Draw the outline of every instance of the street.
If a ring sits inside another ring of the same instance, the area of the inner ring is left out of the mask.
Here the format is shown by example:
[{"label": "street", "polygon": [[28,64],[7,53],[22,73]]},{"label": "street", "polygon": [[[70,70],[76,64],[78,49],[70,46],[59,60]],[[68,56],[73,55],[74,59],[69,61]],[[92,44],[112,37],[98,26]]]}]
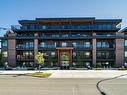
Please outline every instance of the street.
[{"label": "street", "polygon": [[[96,83],[102,79],[88,78],[79,78],[81,79],[75,78],[55,78],[54,79],[48,78],[40,78],[27,76],[23,76],[5,75],[0,75],[0,95],[100,95],[100,94],[96,88]],[[125,78],[121,78],[123,79],[111,80],[107,81],[101,84],[101,86],[100,86],[103,91],[106,92],[106,95],[126,95],[127,93],[127,79]]]}]

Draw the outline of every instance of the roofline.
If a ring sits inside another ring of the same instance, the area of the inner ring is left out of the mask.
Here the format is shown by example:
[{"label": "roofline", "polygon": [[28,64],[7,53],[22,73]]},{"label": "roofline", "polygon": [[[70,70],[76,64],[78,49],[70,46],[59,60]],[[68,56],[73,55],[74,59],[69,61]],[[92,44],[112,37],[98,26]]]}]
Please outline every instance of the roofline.
[{"label": "roofline", "polygon": [[51,21],[55,21],[56,19],[56,21],[60,20],[58,21],[64,20],[69,21],[74,20],[78,21],[76,20],[85,20],[91,22],[89,21],[98,22],[102,22],[113,23],[118,24],[122,22],[122,19],[95,19],[95,17],[71,17],[67,18],[37,18],[34,20],[19,20],[18,22],[22,25],[23,24],[27,24],[28,22],[28,24],[32,23],[30,24],[35,23],[39,21],[42,22]]},{"label": "roofline", "polygon": [[63,18],[57,17],[59,18],[36,18],[36,20],[72,20],[77,19],[75,20],[80,19],[86,20],[87,19],[95,20],[95,17],[67,17]]}]

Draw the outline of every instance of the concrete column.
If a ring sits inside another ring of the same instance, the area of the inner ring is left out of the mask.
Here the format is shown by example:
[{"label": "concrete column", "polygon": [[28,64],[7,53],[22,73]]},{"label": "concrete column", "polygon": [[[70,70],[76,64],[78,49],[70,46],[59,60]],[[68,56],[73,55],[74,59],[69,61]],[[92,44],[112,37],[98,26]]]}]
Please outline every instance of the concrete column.
[{"label": "concrete column", "polygon": [[116,39],[116,65],[117,67],[125,65],[124,64],[124,39]]},{"label": "concrete column", "polygon": [[[34,56],[37,54],[38,50],[38,39],[34,39]],[[35,57],[34,59],[34,63],[36,63]],[[33,34],[36,36],[38,36],[38,34]]]},{"label": "concrete column", "polygon": [[92,47],[93,45],[92,52],[92,60],[93,66],[96,66],[96,39],[92,39]]},{"label": "concrete column", "polygon": [[58,59],[57,64],[59,67],[60,65],[60,52],[58,48],[57,53],[58,57],[57,61]]},{"label": "concrete column", "polygon": [[12,67],[16,67],[16,40],[14,39],[8,39],[8,65]]},{"label": "concrete column", "polygon": [[[38,39],[34,39],[34,55],[36,55],[38,51]],[[34,59],[35,64],[36,62],[36,60]]]},{"label": "concrete column", "polygon": [[[92,51],[92,60],[93,66],[96,66],[96,39],[94,39],[96,38],[92,39],[92,48],[93,46]],[[95,36],[96,34],[94,31],[92,35]]]}]

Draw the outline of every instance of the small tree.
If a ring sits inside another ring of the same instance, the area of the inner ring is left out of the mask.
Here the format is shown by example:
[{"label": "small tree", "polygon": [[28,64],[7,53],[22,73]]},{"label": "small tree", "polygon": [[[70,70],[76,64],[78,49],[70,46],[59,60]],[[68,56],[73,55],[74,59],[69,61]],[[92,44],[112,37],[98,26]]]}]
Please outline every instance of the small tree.
[{"label": "small tree", "polygon": [[35,56],[35,58],[37,62],[37,63],[39,66],[39,73],[40,71],[41,65],[44,64],[45,59],[44,58],[44,54],[40,52],[38,52]]},{"label": "small tree", "polygon": [[11,36],[15,36],[15,33],[11,30],[7,30],[5,36],[9,36],[10,37]]}]

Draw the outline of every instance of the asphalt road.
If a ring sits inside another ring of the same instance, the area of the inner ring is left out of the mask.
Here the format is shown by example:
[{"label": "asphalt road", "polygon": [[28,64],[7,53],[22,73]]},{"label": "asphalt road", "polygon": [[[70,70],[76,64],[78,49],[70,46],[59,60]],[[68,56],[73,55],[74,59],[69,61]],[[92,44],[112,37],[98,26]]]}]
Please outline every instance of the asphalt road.
[{"label": "asphalt road", "polygon": [[[100,94],[96,88],[96,83],[101,79],[92,79],[94,78],[88,79],[59,79],[61,78],[57,79],[39,78],[34,77],[20,76],[16,77],[11,75],[0,75],[0,95],[100,95]],[[127,95],[127,79],[123,79],[112,80],[102,83],[101,86],[102,90],[108,94],[106,95]]]}]

